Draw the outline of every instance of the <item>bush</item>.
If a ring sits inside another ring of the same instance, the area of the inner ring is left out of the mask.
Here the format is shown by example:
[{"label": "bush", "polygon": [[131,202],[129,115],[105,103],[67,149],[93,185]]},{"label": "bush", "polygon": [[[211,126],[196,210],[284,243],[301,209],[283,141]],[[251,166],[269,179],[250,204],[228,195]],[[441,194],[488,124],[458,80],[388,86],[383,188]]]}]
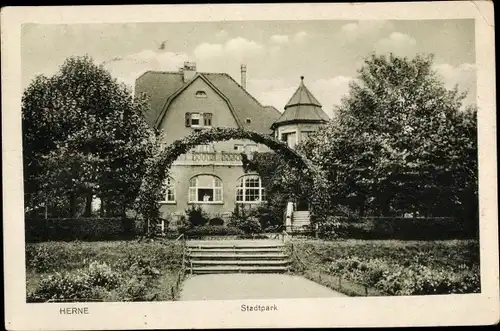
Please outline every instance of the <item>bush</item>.
[{"label": "bush", "polygon": [[348,279],[382,291],[390,295],[414,295],[437,294],[464,293],[476,293],[480,291],[479,272],[478,268],[465,269],[458,271],[451,268],[432,268],[428,266],[415,264],[411,264],[406,267],[395,263],[389,263],[381,259],[364,260],[356,256],[338,259],[330,263],[330,270],[333,274],[340,275]]},{"label": "bush", "polygon": [[96,261],[90,263],[88,270],[88,275],[89,279],[88,280],[92,286],[102,287],[106,289],[111,289],[115,288],[119,285],[121,278],[119,273],[112,270],[110,266],[105,263],[101,263]]},{"label": "bush", "polygon": [[185,232],[186,236],[190,238],[199,238],[205,236],[234,236],[243,235],[244,233],[242,230],[235,227],[229,226],[220,226],[204,225],[206,226],[201,226],[190,229]]},{"label": "bush", "polygon": [[230,226],[237,228],[241,230],[246,234],[253,234],[262,232],[262,228],[261,224],[258,219],[255,215],[257,211],[252,209],[248,210],[243,206],[237,204],[231,215],[229,222]]},{"label": "bush", "polygon": [[209,216],[203,209],[200,205],[191,205],[190,208],[186,209],[185,212],[187,217],[187,221],[190,225],[192,227],[202,226],[207,224],[210,218]]},{"label": "bush", "polygon": [[96,240],[125,239],[135,236],[135,220],[126,218],[69,218],[43,219],[25,218],[25,234],[27,242],[33,242],[59,240]]},{"label": "bush", "polygon": [[154,283],[149,278],[145,277],[138,277],[136,276],[131,278],[119,288],[114,296],[114,301],[130,301],[134,302],[145,301],[152,301],[156,299],[157,293],[151,293],[151,289],[155,287]]},{"label": "bush", "polygon": [[368,217],[364,218],[342,217],[330,216],[324,221],[319,223],[318,235],[322,238],[327,239],[343,238],[364,239],[387,239],[420,240],[456,239],[471,238],[476,238],[476,232],[474,231],[461,220],[453,218],[413,218],[391,217]]},{"label": "bush", "polygon": [[95,297],[93,287],[90,282],[88,273],[87,273],[82,270],[75,272],[71,272],[55,273],[41,279],[39,286],[35,292],[28,295],[28,301],[44,301],[61,299],[75,301],[84,301],[90,299],[100,299]]}]

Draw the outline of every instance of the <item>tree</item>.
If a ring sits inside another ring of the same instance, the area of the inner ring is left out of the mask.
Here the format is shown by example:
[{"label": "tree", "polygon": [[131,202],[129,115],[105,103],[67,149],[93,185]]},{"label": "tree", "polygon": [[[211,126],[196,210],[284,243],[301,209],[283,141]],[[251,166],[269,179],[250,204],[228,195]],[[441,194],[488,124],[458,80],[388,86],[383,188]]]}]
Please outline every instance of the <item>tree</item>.
[{"label": "tree", "polygon": [[[96,65],[89,56],[68,58],[53,77],[36,77],[24,92],[22,102],[24,169],[26,206],[31,209],[41,206],[50,206],[54,212],[74,217],[82,212],[89,216],[92,197],[99,197],[103,203],[103,212],[107,214],[123,214],[126,206],[131,204],[135,199],[145,171],[146,159],[151,156],[156,133],[144,122],[143,113],[147,111],[147,104],[140,98],[133,98],[132,94],[125,85],[120,84],[101,66]],[[57,211],[53,210],[56,205],[62,206],[62,210]]]},{"label": "tree", "polygon": [[470,107],[464,110],[462,102],[466,95],[458,92],[458,87],[448,91],[432,67],[433,56],[417,56],[411,59],[394,56],[372,55],[366,59],[357,79],[350,86],[350,90],[337,109],[335,118],[322,129],[318,130],[300,149],[314,162],[319,164],[328,173],[329,187],[328,197],[333,204],[343,205],[362,216],[368,212],[378,215],[388,215],[410,212],[422,215],[449,216],[471,206],[477,199],[477,167],[476,108]]}]

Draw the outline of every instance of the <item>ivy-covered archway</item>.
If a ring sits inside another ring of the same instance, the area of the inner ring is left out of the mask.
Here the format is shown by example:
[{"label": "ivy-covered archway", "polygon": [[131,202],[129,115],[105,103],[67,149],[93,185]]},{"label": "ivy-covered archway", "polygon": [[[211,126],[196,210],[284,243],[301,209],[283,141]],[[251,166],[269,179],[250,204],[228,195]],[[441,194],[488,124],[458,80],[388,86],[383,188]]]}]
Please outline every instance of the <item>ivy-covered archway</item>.
[{"label": "ivy-covered archway", "polygon": [[[233,139],[240,139],[251,140],[257,143],[265,145],[281,156],[292,166],[303,171],[304,176],[310,180],[317,187],[323,183],[323,179],[322,172],[309,159],[290,148],[285,143],[275,139],[271,136],[252,131],[244,130],[236,128],[212,128],[214,129],[196,131],[189,135],[172,143],[164,148],[155,158],[151,160],[139,194],[138,204],[138,208],[146,224],[147,230],[149,232],[149,224],[154,224],[159,218],[159,206],[158,202],[162,194],[165,190],[165,179],[168,174],[168,170],[176,159],[198,145],[205,144],[212,142],[225,141]],[[311,200],[314,207],[315,202],[321,202],[321,197],[312,192]]]}]

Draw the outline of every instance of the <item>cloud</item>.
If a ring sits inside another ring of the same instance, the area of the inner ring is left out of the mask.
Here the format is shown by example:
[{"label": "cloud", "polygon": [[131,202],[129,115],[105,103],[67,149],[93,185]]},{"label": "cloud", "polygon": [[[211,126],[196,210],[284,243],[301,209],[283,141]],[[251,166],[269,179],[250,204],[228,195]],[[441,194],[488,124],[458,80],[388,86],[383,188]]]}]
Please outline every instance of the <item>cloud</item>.
[{"label": "cloud", "polygon": [[251,57],[259,54],[264,51],[264,47],[256,42],[251,40],[248,40],[242,37],[238,37],[233,39],[229,40],[224,44],[217,44],[203,43],[197,46],[193,52],[196,58],[203,59],[218,58],[216,57],[230,56],[235,58],[240,59],[247,57]]},{"label": "cloud", "polygon": [[279,44],[287,44],[289,41],[289,37],[286,35],[274,35],[270,37],[271,42]]},{"label": "cloud", "polygon": [[203,59],[217,57],[221,56],[224,54],[223,45],[219,44],[202,43],[195,48],[193,53],[196,58]]},{"label": "cloud", "polygon": [[[248,81],[247,87],[249,91],[253,95],[262,103],[266,105],[272,105],[282,112],[284,111],[284,107],[298,87],[300,82],[293,84],[282,79],[253,79]],[[333,114],[333,106],[340,104],[341,98],[347,94],[349,90],[349,84],[353,79],[352,77],[342,76],[333,76],[335,77],[324,78],[309,82],[305,80],[305,84],[311,92],[318,100],[322,104],[322,108],[331,118]]]},{"label": "cloud", "polygon": [[296,33],[294,37],[294,41],[299,43],[303,41],[309,36],[307,32],[303,31],[299,31],[301,32]]},{"label": "cloud", "polygon": [[467,97],[464,101],[464,104],[476,104],[476,67],[474,64],[466,63],[462,63],[461,65],[455,66],[448,64],[435,64],[434,68],[442,79],[447,89],[452,89],[456,85],[458,85],[459,90],[463,92],[468,92]]},{"label": "cloud", "polygon": [[414,49],[417,43],[415,39],[408,35],[398,32],[393,32],[387,37],[383,38],[377,42],[374,46],[375,51],[379,53],[393,53],[399,55],[407,55],[414,54]]},{"label": "cloud", "polygon": [[379,36],[380,34],[393,28],[393,24],[390,22],[381,20],[379,21],[361,21],[349,23],[342,26],[340,30],[336,35],[336,38],[346,43],[352,43],[365,39],[373,38]]},{"label": "cloud", "polygon": [[135,79],[143,73],[149,70],[166,71],[176,71],[183,65],[184,61],[189,60],[189,56],[185,53],[165,52],[164,51],[160,52],[148,49],[122,57],[117,57],[105,61],[104,66],[111,74],[114,77],[133,88],[135,84]]}]

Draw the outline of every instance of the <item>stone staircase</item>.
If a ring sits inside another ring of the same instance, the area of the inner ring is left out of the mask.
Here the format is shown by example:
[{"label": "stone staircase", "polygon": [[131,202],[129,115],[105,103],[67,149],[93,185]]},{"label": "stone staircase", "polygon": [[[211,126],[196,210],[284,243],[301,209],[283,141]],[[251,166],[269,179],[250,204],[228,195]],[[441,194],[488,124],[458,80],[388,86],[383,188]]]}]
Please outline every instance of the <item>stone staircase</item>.
[{"label": "stone staircase", "polygon": [[186,269],[192,274],[236,273],[283,273],[289,270],[290,262],[290,258],[285,252],[285,246],[279,241],[264,241],[238,240],[226,243],[222,241],[216,242],[208,241],[187,241],[185,259]]},{"label": "stone staircase", "polygon": [[301,227],[310,225],[310,216],[309,211],[294,211],[292,215],[292,225],[294,229],[296,229],[301,228]]}]

